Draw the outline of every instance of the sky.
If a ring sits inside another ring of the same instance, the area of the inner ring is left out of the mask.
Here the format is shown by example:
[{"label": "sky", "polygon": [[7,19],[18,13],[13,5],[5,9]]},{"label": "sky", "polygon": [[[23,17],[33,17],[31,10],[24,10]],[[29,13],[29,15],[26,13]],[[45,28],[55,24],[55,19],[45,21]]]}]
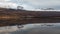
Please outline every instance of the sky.
[{"label": "sky", "polygon": [[0,0],[0,6],[3,7],[7,7],[7,6],[11,8],[17,8],[17,6],[21,6],[25,8],[23,9],[30,10],[34,10],[44,8],[53,8],[57,10],[60,10],[60,0]]}]

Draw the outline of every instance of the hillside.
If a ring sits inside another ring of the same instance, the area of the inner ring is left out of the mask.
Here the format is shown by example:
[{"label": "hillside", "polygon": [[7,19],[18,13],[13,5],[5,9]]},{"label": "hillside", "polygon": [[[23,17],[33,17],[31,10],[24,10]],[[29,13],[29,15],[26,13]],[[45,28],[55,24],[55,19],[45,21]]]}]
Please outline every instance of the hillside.
[{"label": "hillside", "polygon": [[23,24],[36,23],[60,23],[60,12],[54,11],[33,11],[21,10],[12,9],[0,8],[0,26],[15,25]]}]

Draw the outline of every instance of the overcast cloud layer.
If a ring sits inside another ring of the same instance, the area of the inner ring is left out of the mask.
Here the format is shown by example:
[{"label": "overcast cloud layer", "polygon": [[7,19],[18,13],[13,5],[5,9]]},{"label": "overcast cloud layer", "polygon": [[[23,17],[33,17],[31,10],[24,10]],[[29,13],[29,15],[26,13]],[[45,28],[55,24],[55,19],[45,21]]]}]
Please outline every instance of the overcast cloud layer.
[{"label": "overcast cloud layer", "polygon": [[33,9],[45,8],[49,8],[60,9],[60,0],[0,0],[0,5],[6,7],[8,5],[11,7],[15,8],[19,5],[24,7],[24,9],[32,10]]},{"label": "overcast cloud layer", "polygon": [[15,3],[10,0],[0,0],[0,7],[9,8],[16,8],[18,4]]}]

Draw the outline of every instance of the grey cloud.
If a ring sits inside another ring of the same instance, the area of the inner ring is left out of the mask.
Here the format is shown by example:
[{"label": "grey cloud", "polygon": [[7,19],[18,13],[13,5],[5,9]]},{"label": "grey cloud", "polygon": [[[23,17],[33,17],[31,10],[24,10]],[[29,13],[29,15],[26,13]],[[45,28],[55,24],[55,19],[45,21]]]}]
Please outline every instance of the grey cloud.
[{"label": "grey cloud", "polygon": [[[22,3],[22,5],[26,5],[26,7],[24,8],[28,9],[32,9],[35,8],[33,9],[38,8],[40,7],[41,8],[48,8],[46,7],[50,8],[51,7],[56,9],[56,8],[60,9],[58,8],[60,5],[60,0],[23,0]],[[33,7],[31,8],[26,8],[28,7]]]},{"label": "grey cloud", "polygon": [[[24,7],[24,9],[27,9],[27,10],[39,9],[39,8],[54,8],[54,9],[60,9],[60,0],[5,0],[3,1],[3,0],[0,0],[0,3],[1,3],[1,1],[2,1],[3,4],[5,2],[6,5],[7,5],[7,3],[10,3],[14,5],[15,4],[15,8],[19,5],[19,6],[23,6]],[[1,5],[1,4],[0,5]],[[12,7],[12,6],[11,7]]]}]

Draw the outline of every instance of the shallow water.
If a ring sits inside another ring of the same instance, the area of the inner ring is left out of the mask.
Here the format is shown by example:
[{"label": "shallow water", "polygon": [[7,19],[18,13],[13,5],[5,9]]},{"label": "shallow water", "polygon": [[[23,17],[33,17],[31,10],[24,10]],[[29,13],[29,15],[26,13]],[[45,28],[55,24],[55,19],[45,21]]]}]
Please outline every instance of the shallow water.
[{"label": "shallow water", "polygon": [[16,26],[10,26],[0,27],[0,34],[60,34],[60,23],[42,23],[38,24],[30,24],[22,25],[25,27],[19,28]]}]

